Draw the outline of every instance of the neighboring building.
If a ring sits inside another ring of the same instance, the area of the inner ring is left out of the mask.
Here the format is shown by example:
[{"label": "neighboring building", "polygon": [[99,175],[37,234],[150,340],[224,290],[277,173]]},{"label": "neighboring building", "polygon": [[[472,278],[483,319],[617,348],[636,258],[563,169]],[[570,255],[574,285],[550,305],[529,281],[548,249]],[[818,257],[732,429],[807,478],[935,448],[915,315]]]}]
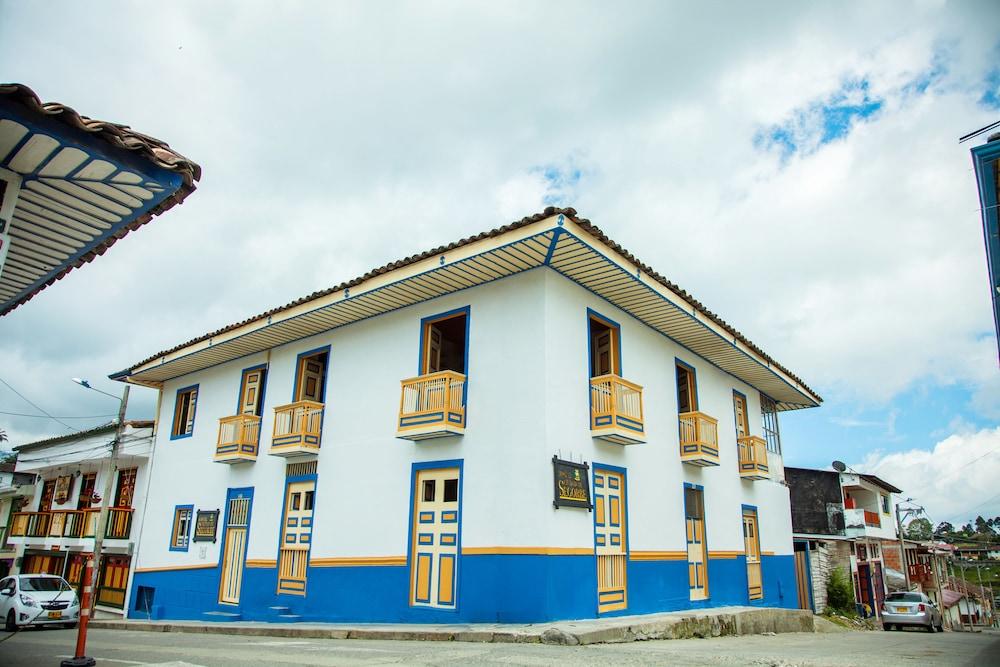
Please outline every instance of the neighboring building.
[{"label": "neighboring building", "polygon": [[1000,159],[1000,132],[990,135],[987,143],[973,148],[971,152],[978,186],[980,207],[983,224],[990,292],[998,341],[1000,345],[1000,223],[1000,207],[1000,195],[1000,169],[997,164]]},{"label": "neighboring building", "polygon": [[13,515],[33,492],[34,475],[15,472],[15,461],[11,460],[0,465],[0,579],[6,576],[13,570],[17,558],[19,554],[17,546],[8,542],[9,529]]},{"label": "neighboring building", "polygon": [[[994,597],[991,589],[978,585],[960,577],[952,576],[946,579],[945,587],[949,590],[957,593],[963,598],[956,603],[956,611],[959,617],[958,621],[964,626],[994,626]],[[959,568],[955,566],[953,570],[958,572]],[[958,629],[953,625],[953,629]]]},{"label": "neighboring building", "polygon": [[831,569],[838,568],[850,573],[854,583],[855,596],[860,612],[865,615],[878,615],[887,590],[885,562],[885,549],[896,549],[896,562],[898,566],[898,535],[892,511],[894,504],[891,495],[902,491],[873,475],[787,467],[786,478],[790,489],[792,522],[798,566],[798,586],[800,591],[811,590],[812,604],[801,606],[821,613],[826,607],[826,583]]},{"label": "neighboring building", "polygon": [[[113,423],[70,435],[47,439],[15,447],[18,454],[17,471],[36,475],[38,480],[27,506],[12,516],[9,542],[19,546],[23,553],[18,571],[22,573],[44,573],[61,575],[76,589],[82,581],[86,557],[92,554],[100,507],[110,507],[99,567],[97,608],[120,615],[128,595],[133,554],[140,535],[153,439],[153,421],[127,421],[115,469],[109,470],[111,444],[116,436],[116,427]],[[112,497],[101,499],[109,473],[113,476]]]},{"label": "neighboring building", "polygon": [[90,119],[59,103],[42,103],[32,90],[20,84],[0,84],[0,316],[5,315],[72,270],[102,255],[116,241],[182,201],[193,191],[201,173],[200,167],[171,149],[166,143],[116,123]]},{"label": "neighboring building", "polygon": [[145,617],[402,622],[526,622],[731,605],[797,607],[791,533],[779,438],[778,411],[816,406],[821,400],[798,379],[686,293],[643,265],[571,209],[548,209],[542,214],[375,270],[362,277],[159,353],[112,377],[160,389],[156,459],[129,613]]},{"label": "neighboring building", "polygon": [[967,560],[1000,560],[1000,544],[996,544],[984,546],[974,546],[957,544],[956,547],[956,557]]}]

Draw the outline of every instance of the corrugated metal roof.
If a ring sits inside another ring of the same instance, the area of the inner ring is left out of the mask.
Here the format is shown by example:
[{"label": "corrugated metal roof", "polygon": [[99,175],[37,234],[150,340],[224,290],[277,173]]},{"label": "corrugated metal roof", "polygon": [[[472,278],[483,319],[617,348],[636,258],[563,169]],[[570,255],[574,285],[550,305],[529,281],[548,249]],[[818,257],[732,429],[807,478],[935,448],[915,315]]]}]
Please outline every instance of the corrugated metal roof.
[{"label": "corrugated metal roof", "polygon": [[[88,437],[104,433],[115,433],[117,428],[117,423],[114,421],[88,429],[36,441],[13,447],[13,451],[20,452],[29,451],[43,447]],[[126,420],[125,425],[138,429],[145,428],[152,428],[154,424],[154,420]]]}]

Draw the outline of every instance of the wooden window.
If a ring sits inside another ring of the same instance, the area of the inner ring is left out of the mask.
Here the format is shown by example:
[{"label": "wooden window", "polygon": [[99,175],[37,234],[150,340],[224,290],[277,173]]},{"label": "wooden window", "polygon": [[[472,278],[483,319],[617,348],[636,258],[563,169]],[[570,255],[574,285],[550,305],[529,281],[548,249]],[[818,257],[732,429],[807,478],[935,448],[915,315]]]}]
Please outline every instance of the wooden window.
[{"label": "wooden window", "polygon": [[588,320],[589,350],[590,378],[606,375],[621,375],[620,342],[620,330],[617,324],[590,313]]},{"label": "wooden window", "polygon": [[696,383],[696,375],[693,368],[681,362],[677,362],[676,367],[676,376],[678,407],[678,412],[682,414],[690,412],[694,412],[698,410],[698,401]]},{"label": "wooden window", "polygon": [[775,401],[764,394],[760,394],[763,432],[768,451],[781,455],[780,433],[778,425],[777,410],[777,405]]},{"label": "wooden window", "polygon": [[182,438],[192,436],[195,417],[198,389],[198,385],[178,390],[176,397],[171,435],[171,439]]},{"label": "wooden window", "polygon": [[328,360],[328,353],[324,351],[319,353],[301,357],[297,371],[295,394],[295,401],[302,401],[306,400],[323,404],[325,395],[325,385]]},{"label": "wooden window", "polygon": [[135,489],[137,472],[137,468],[119,469],[116,489],[114,507],[132,507]]},{"label": "wooden window", "polygon": [[881,495],[882,512],[886,514],[891,514],[889,496],[885,495]]},{"label": "wooden window", "polygon": [[187,551],[189,546],[193,511],[193,505],[175,507],[170,545],[170,551]]},{"label": "wooden window", "polygon": [[446,315],[436,319],[423,320],[421,360],[421,376],[447,370],[463,374],[467,373],[467,361],[466,356],[468,325],[468,313],[464,310],[456,314]]}]

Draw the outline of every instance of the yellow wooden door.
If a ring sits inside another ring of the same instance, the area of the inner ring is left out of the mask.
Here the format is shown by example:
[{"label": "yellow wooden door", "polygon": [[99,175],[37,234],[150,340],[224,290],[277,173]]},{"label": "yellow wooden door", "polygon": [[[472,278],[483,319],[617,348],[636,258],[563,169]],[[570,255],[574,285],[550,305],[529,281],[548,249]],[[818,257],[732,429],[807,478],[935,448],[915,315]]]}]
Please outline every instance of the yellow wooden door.
[{"label": "yellow wooden door", "polygon": [[420,470],[417,474],[414,487],[413,543],[412,547],[410,599],[412,605],[442,608],[455,608],[458,572],[459,519],[460,511],[459,493],[460,471],[456,468]]},{"label": "yellow wooden door", "polygon": [[757,514],[755,510],[744,508],[743,513],[743,527],[747,569],[748,593],[750,601],[763,598],[760,548]]},{"label": "yellow wooden door", "polygon": [[322,354],[303,358],[300,363],[299,385],[296,400],[307,400],[317,402],[322,402],[322,386],[325,373],[325,355]]},{"label": "yellow wooden door", "polygon": [[240,398],[240,414],[247,415],[260,415],[260,393],[264,375],[264,369],[256,369],[245,371],[243,375]]},{"label": "yellow wooden door", "polygon": [[689,576],[689,583],[690,601],[703,600],[708,598],[707,548],[705,536],[705,524],[703,494],[702,489],[685,488],[685,515]]},{"label": "yellow wooden door", "polygon": [[219,597],[220,603],[229,604],[239,604],[246,550],[246,545],[250,504],[250,497],[237,497],[229,499],[229,511],[224,540],[223,563]]},{"label": "yellow wooden door", "polygon": [[598,613],[624,609],[627,608],[627,583],[626,558],[627,530],[624,481],[623,474],[603,469],[594,469],[595,547],[597,557],[598,605]]},{"label": "yellow wooden door", "polygon": [[749,436],[749,431],[746,400],[744,396],[735,392],[733,394],[736,429],[738,438]]},{"label": "yellow wooden door", "polygon": [[315,487],[315,480],[289,483],[286,491],[285,514],[282,526],[282,541],[280,549],[278,585],[278,593],[305,595],[306,579],[313,518]]},{"label": "yellow wooden door", "polygon": [[427,351],[425,361],[425,374],[435,373],[441,371],[441,354],[443,338],[442,334],[439,328],[432,324],[427,328]]}]

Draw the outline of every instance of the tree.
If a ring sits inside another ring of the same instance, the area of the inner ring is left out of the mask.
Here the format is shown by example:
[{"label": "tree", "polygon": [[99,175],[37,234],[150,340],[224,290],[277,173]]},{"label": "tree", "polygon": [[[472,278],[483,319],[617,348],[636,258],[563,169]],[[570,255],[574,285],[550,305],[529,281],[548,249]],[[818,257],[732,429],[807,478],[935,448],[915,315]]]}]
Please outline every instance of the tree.
[{"label": "tree", "polygon": [[965,537],[969,537],[973,535],[975,531],[971,523],[966,523],[960,531]]},{"label": "tree", "polygon": [[918,518],[909,522],[905,529],[904,534],[906,538],[913,540],[923,541],[932,539],[932,524],[927,518]]},{"label": "tree", "polygon": [[955,531],[954,527],[951,523],[947,522],[941,522],[934,531],[935,535],[940,537],[944,539],[946,538],[950,538]]},{"label": "tree", "polygon": [[827,584],[827,609],[831,612],[849,616],[856,616],[856,611],[854,593],[854,589],[850,575],[840,568],[834,568],[830,572]]},{"label": "tree", "polygon": [[975,523],[975,528],[977,533],[982,534],[988,534],[992,532],[986,520],[981,515],[976,518]]}]

